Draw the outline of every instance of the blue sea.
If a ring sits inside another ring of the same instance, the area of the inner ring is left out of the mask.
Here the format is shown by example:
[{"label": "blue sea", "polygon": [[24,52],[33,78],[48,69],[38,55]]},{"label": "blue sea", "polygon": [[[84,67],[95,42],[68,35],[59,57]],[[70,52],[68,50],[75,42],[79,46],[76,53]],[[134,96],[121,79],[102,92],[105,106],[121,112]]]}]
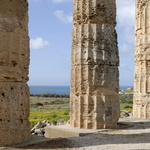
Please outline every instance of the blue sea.
[{"label": "blue sea", "polygon": [[[30,94],[70,94],[70,86],[29,86],[30,88]],[[133,88],[133,86],[120,86],[120,89],[123,90],[129,88]]]}]

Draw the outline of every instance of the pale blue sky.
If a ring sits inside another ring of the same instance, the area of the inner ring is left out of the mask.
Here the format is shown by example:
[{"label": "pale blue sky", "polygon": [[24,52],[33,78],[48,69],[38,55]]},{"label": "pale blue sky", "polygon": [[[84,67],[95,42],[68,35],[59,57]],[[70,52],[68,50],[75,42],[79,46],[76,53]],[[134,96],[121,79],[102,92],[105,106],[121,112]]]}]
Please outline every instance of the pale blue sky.
[{"label": "pale blue sky", "polygon": [[[72,0],[29,0],[29,24],[30,46],[30,68],[29,79],[30,77],[29,85],[70,85],[70,71],[71,67],[70,66],[71,45],[72,23],[72,10],[73,4]],[[120,85],[133,85],[133,78],[134,64],[133,60],[134,46],[134,16],[135,8],[134,6],[135,0],[117,0],[117,22],[118,42],[120,58]]]}]

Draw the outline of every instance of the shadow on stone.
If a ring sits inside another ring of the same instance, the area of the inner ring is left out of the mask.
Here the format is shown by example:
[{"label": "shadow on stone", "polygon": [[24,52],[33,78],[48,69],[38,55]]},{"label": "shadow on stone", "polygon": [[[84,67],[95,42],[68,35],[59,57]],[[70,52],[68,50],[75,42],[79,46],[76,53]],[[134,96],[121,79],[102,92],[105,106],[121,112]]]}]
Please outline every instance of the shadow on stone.
[{"label": "shadow on stone", "polygon": [[47,149],[47,150],[51,149],[55,149],[74,148],[79,148],[96,146],[109,145],[119,145],[117,144],[123,145],[121,144],[128,146],[130,143],[131,145],[136,144],[136,145],[150,143],[150,121],[148,120],[137,119],[131,118],[125,118],[121,120],[120,120],[118,124],[118,129],[114,129],[104,130],[101,132],[99,132],[80,137],[60,138],[49,139],[47,138],[42,137],[32,136],[32,141],[30,141],[30,142],[18,145],[12,147],[12,150],[29,149],[27,150],[38,149]]}]

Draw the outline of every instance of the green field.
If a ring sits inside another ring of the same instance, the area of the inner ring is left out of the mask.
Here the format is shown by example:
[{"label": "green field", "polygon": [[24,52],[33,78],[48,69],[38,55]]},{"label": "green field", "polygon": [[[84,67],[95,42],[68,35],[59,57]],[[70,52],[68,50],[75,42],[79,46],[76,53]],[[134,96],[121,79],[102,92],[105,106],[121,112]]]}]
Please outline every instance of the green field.
[{"label": "green field", "polygon": [[126,111],[131,112],[132,112],[133,100],[133,94],[121,94],[119,95],[120,107],[120,111],[121,113]]},{"label": "green field", "polygon": [[69,98],[59,98],[43,97],[31,96],[30,99],[30,124],[32,128],[38,121],[41,121],[46,120],[54,123],[55,125],[57,122],[57,120],[61,119],[65,119],[63,120],[68,121],[69,119]]},{"label": "green field", "polygon": [[[30,123],[32,128],[38,121],[41,121],[46,120],[54,123],[55,125],[57,122],[57,120],[62,119],[63,119],[66,121],[70,120],[69,119],[69,98],[54,97],[40,96],[30,96]],[[119,95],[120,103],[120,112],[122,112],[127,111],[132,112],[133,99],[133,95],[131,94],[121,94]]]}]

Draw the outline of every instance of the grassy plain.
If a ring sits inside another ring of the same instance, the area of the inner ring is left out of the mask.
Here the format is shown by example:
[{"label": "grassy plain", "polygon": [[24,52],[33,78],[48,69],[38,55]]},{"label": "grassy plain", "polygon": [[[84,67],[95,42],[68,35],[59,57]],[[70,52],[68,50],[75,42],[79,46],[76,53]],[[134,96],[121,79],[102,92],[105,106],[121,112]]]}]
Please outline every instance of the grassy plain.
[{"label": "grassy plain", "polygon": [[38,121],[41,121],[46,120],[54,123],[55,125],[57,122],[57,120],[61,119],[65,119],[63,120],[68,121],[69,119],[69,98],[58,98],[44,97],[30,96],[30,123],[32,128]]},{"label": "grassy plain", "polygon": [[125,94],[119,94],[120,107],[120,111],[121,113],[126,111],[131,112],[132,112],[133,102],[133,94],[123,93]]}]

